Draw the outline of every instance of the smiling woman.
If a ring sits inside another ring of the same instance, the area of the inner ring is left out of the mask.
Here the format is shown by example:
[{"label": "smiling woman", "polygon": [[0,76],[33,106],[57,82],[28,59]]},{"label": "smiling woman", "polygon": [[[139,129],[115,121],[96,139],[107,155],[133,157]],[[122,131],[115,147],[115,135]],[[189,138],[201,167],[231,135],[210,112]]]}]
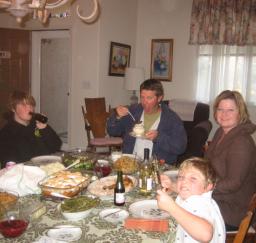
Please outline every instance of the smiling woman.
[{"label": "smiling woman", "polygon": [[242,96],[239,92],[235,91],[225,90],[219,94],[215,100],[214,107],[213,106],[215,120],[220,126],[217,130],[206,152],[206,156],[211,162],[216,171],[219,178],[216,185],[213,193],[213,197],[219,206],[225,222],[227,230],[236,230],[246,213],[249,202],[255,190],[256,172],[256,162],[255,158],[256,154],[256,147],[254,142],[252,136],[256,129],[256,125],[250,121],[249,114],[246,105]]}]

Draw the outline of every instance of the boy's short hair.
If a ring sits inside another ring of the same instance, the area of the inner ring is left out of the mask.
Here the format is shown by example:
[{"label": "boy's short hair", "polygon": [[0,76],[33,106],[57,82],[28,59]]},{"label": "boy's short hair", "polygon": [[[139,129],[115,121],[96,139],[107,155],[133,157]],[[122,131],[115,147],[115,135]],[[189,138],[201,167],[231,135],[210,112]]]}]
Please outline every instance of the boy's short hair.
[{"label": "boy's short hair", "polygon": [[215,185],[217,178],[216,172],[209,161],[209,160],[202,158],[197,157],[194,157],[184,160],[180,166],[179,171],[181,171],[187,168],[191,168],[192,167],[198,170],[202,173],[205,178],[207,183]]},{"label": "boy's short hair", "polygon": [[159,80],[153,79],[148,79],[144,81],[140,86],[140,93],[143,90],[148,90],[155,91],[156,96],[159,97],[164,95],[164,92],[162,84]]},{"label": "boy's short hair", "polygon": [[9,98],[9,106],[10,110],[16,109],[17,104],[23,103],[28,104],[34,107],[35,107],[36,103],[34,97],[30,95],[23,91],[15,91],[13,92],[12,92]]}]

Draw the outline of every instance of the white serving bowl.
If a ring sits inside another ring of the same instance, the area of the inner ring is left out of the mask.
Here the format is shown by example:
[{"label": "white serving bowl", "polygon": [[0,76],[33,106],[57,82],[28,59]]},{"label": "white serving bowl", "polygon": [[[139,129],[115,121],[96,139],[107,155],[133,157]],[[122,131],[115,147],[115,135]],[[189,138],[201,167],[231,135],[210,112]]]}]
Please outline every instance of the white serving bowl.
[{"label": "white serving bowl", "polygon": [[93,208],[83,211],[79,212],[71,212],[73,213],[67,212],[63,212],[60,208],[61,213],[65,219],[72,221],[76,221],[86,218],[91,212]]},{"label": "white serving bowl", "polygon": [[[99,205],[100,201],[100,200],[95,197],[83,196],[79,196],[81,197],[70,199],[66,199],[61,203],[58,206],[58,208],[61,213],[65,219],[72,221],[77,221],[85,218],[88,217],[92,210]],[[75,208],[74,209],[72,205],[76,199],[81,200],[83,198],[87,198],[86,201],[77,201],[78,204],[77,205],[83,206],[81,207]],[[88,198],[94,200],[95,200],[92,206],[92,203],[94,201],[91,201],[90,206],[87,206],[86,207]],[[65,204],[66,201],[67,205],[62,207],[62,204]],[[65,209],[62,208],[64,207]],[[67,209],[69,210],[64,210]],[[70,200],[70,204],[69,202]],[[83,209],[84,207],[84,211]]]}]

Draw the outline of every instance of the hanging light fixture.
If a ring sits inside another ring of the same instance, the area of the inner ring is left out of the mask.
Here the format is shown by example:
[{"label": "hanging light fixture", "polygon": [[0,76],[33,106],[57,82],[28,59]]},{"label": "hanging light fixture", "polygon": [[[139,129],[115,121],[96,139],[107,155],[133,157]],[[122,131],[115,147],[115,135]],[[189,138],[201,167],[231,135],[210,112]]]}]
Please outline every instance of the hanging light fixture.
[{"label": "hanging light fixture", "polygon": [[[21,23],[24,17],[28,15],[33,13],[33,17],[38,19],[41,23],[46,23],[50,15],[51,10],[58,8],[66,4],[71,0],[58,0],[55,2],[51,3],[47,2],[49,0],[0,0],[0,9],[4,9],[9,12],[12,16],[16,17],[16,22]],[[93,0],[93,4],[94,4],[92,12],[89,16],[82,16],[80,12],[79,6],[77,6],[76,12],[79,18],[86,23],[90,23],[94,22],[97,18],[99,14],[99,5],[98,0]]]}]

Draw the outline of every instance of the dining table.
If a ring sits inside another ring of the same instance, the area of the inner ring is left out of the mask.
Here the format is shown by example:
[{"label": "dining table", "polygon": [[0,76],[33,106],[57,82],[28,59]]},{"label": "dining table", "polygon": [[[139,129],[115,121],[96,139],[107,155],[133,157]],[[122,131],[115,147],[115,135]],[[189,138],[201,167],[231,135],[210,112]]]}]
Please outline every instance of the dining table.
[{"label": "dining table", "polygon": [[[32,205],[36,202],[38,202],[46,208],[45,213],[39,217],[30,220],[28,227],[24,233],[18,237],[14,238],[5,238],[0,233],[0,243],[28,243],[37,242],[45,236],[46,236],[49,230],[61,225],[70,225],[81,228],[82,232],[81,238],[73,242],[84,243],[101,243],[121,242],[138,243],[143,242],[147,243],[168,242],[174,242],[176,230],[176,222],[171,216],[167,218],[169,225],[167,232],[155,231],[150,231],[135,229],[127,229],[124,224],[124,222],[112,223],[107,221],[99,215],[103,209],[116,208],[120,208],[125,210],[129,213],[129,217],[133,217],[129,211],[129,207],[132,203],[143,200],[156,199],[156,190],[147,196],[140,194],[137,186],[133,189],[125,194],[126,201],[124,206],[119,207],[114,205],[114,199],[100,200],[99,205],[94,208],[86,218],[75,221],[68,220],[63,217],[58,206],[64,199],[47,197],[40,194],[31,194],[19,198],[20,204],[24,208],[28,207],[28,205]],[[90,194],[85,188],[80,194],[84,195],[88,195]]]}]

